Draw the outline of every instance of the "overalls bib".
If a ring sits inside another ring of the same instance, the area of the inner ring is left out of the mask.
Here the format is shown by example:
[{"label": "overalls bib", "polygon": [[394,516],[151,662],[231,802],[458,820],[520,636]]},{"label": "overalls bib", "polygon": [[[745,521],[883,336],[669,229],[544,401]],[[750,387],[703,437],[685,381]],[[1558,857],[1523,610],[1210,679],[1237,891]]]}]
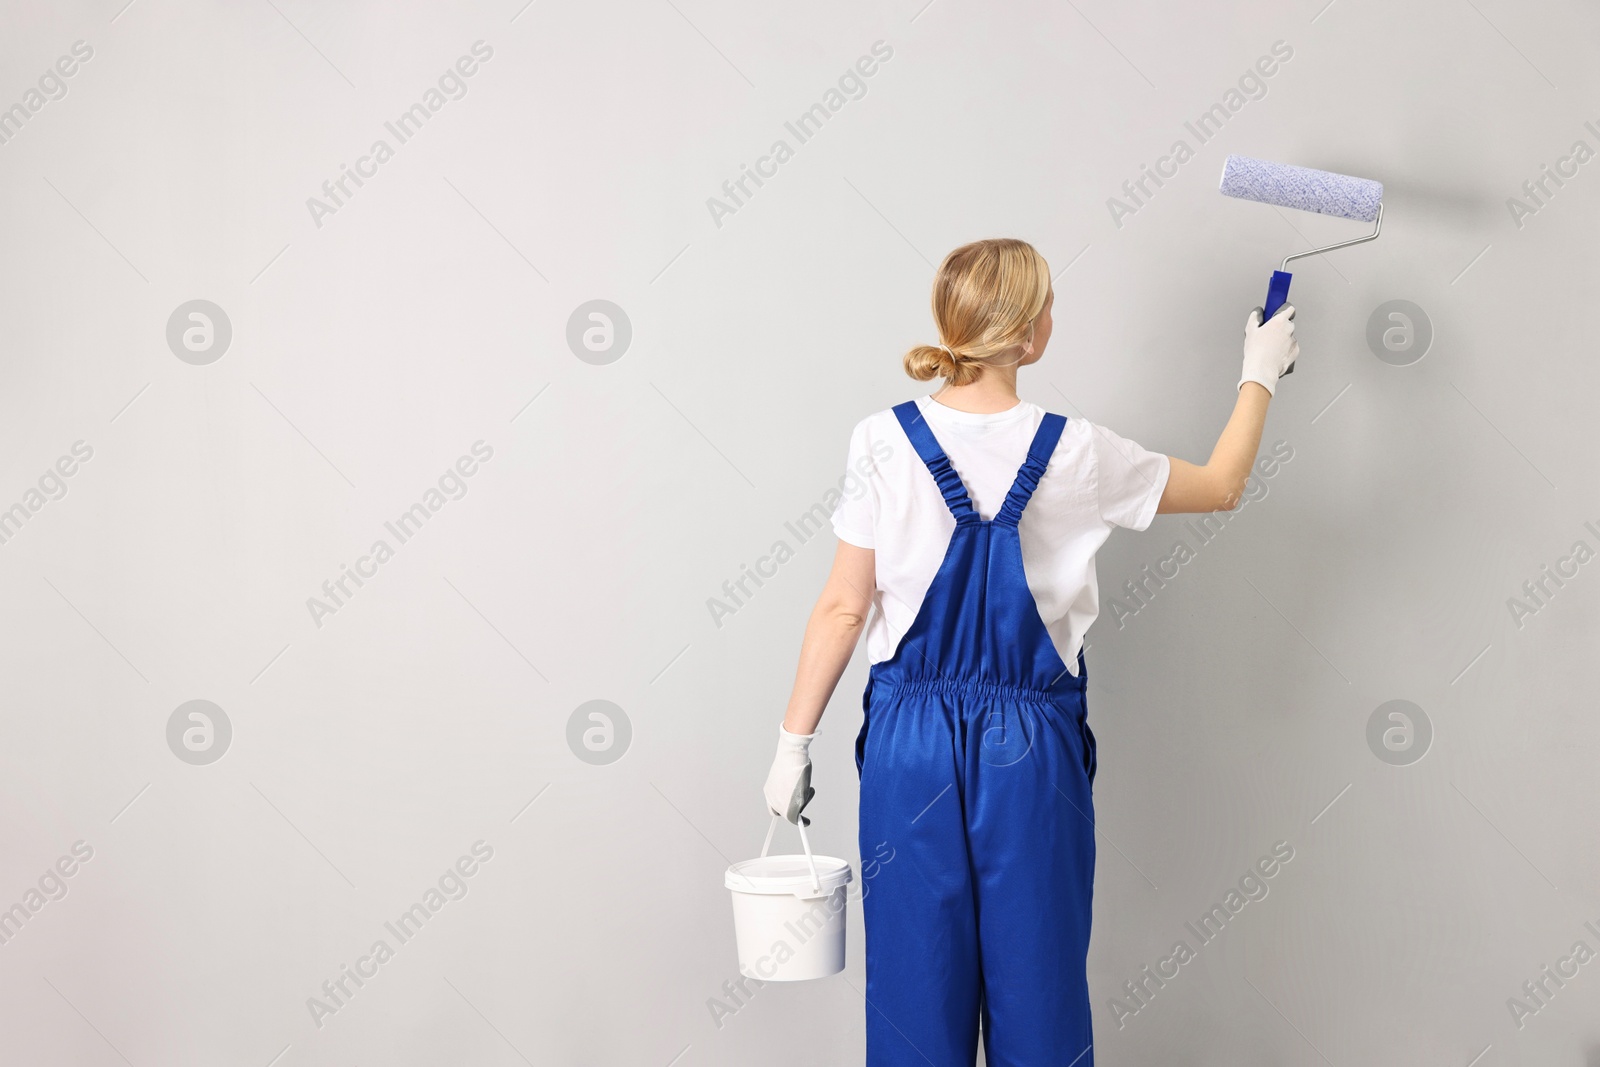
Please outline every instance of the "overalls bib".
[{"label": "overalls bib", "polygon": [[860,785],[860,854],[882,856],[865,890],[867,1067],[970,1067],[975,1062],[980,1016],[989,1067],[1093,1067],[1092,1036],[1086,970],[1095,851],[1091,786],[1096,770],[1095,741],[1086,721],[1084,665],[1080,651],[1077,677],[1069,673],[1042,620],[1024,573],[1018,524],[1063,431],[1065,417],[1046,413],[1004,504],[992,520],[981,519],[914,401],[893,410],[955,517],[956,526],[937,575],[892,658],[872,666],[864,700],[864,721],[855,746]]}]

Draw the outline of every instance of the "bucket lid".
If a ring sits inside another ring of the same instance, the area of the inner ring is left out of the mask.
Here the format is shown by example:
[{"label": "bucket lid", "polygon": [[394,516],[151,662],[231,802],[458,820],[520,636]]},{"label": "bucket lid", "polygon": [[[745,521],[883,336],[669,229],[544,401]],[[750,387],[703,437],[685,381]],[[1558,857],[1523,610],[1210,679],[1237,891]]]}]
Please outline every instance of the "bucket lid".
[{"label": "bucket lid", "polygon": [[[813,888],[811,871],[806,855],[771,855],[733,863],[725,873],[725,887],[747,893],[779,895],[788,894],[805,897],[818,894]],[[815,854],[814,858],[822,894],[852,882],[853,876],[848,860]]]}]

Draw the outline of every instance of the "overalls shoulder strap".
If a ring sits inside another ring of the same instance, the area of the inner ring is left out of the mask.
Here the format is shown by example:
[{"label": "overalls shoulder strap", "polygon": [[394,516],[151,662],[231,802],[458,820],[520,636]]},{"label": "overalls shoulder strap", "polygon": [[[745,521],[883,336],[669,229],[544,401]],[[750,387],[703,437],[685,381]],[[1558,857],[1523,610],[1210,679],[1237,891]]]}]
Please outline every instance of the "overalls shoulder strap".
[{"label": "overalls shoulder strap", "polygon": [[994,521],[1005,525],[1016,526],[1047,467],[1066,424],[1065,416],[1046,412],[1038,428],[1025,461],[1019,470],[1014,483]]},{"label": "overalls shoulder strap", "polygon": [[979,521],[959,474],[954,470],[914,400],[894,406],[893,411],[914,448],[932,475],[947,505],[959,524]]}]

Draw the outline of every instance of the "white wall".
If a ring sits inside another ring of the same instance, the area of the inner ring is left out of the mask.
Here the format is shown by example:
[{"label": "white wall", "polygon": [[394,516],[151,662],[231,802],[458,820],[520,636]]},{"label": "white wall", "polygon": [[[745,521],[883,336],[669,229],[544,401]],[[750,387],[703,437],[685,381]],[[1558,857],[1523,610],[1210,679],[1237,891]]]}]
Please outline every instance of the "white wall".
[{"label": "white wall", "polygon": [[[710,2],[367,4],[12,1],[0,39],[0,106],[39,104],[0,148],[0,265],[6,332],[0,399],[0,507],[24,506],[0,550],[6,708],[0,752],[0,907],[22,904],[0,958],[8,1061],[65,1064],[833,1064],[859,1061],[864,1031],[858,907],[845,976],[762,991],[719,1025],[708,1005],[737,966],[722,868],[757,851],[765,825],[758,791],[831,534],[801,544],[785,527],[836,485],[853,422],[917,392],[898,356],[932,334],[926,304],[934,263],[959,242],[1004,234],[1033,240],[1059,273],[1054,344],[1023,382],[1026,397],[1176,455],[1203,459],[1232,402],[1242,321],[1281,256],[1361,226],[1222,198],[1214,186],[1229,151],[1374,177],[1388,189],[1382,239],[1296,269],[1302,360],[1274,403],[1266,435],[1294,456],[1139,612],[1091,632],[1089,713],[1099,739],[1100,860],[1091,966],[1100,1064],[1600,1064],[1600,962],[1585,965],[1519,1028],[1506,1001],[1582,941],[1600,951],[1593,692],[1600,562],[1587,562],[1536,611],[1515,619],[1507,600],[1600,531],[1593,461],[1595,232],[1600,163],[1588,162],[1520,220],[1506,202],[1581,142],[1600,150],[1600,14],[1580,3],[1146,5],[826,2],[782,7]],[[856,860],[853,746],[865,665],[857,656],[817,742],[816,843]],[[1421,361],[1391,366],[1368,348],[1368,318],[1392,299],[1420,306],[1435,336]],[[1393,766],[1368,746],[1368,721],[1388,700],[1412,701],[1432,726],[1425,759]],[[1210,945],[1185,930],[1280,840],[1295,856]],[[1195,535],[1165,516],[1148,533],[1115,537],[1099,563],[1108,594]],[[621,760],[592,766],[568,747],[569,719],[588,700],[614,701],[632,728]],[[600,298],[625,311],[632,343],[611,363],[581,361],[565,339],[575,310]],[[879,41],[893,53],[807,144],[784,129]],[[479,41],[492,53],[406,144],[385,129]],[[220,307],[232,329],[227,351],[175,356],[167,321],[197,298]],[[1206,144],[1185,130],[1278,43],[1291,54]],[[1182,938],[1197,956],[1119,1029],[1111,998]],[[169,721],[190,700],[213,701],[232,729],[189,763],[169,747]],[[706,602],[781,539],[795,556],[719,627]],[[783,137],[796,151],[737,211],[715,221],[706,200]],[[1118,226],[1106,201],[1182,138],[1195,156]],[[382,938],[395,954],[318,1026],[306,1002]],[[385,529],[465,455],[473,473],[406,544]],[[405,944],[386,928],[463,856],[471,876]],[[395,554],[319,621],[306,602],[382,538]],[[330,214],[306,204],[381,138],[394,152]],[[87,49],[58,100],[25,95],[79,40]],[[81,441],[64,496],[27,495]],[[61,899],[28,896],[80,841]]]}]

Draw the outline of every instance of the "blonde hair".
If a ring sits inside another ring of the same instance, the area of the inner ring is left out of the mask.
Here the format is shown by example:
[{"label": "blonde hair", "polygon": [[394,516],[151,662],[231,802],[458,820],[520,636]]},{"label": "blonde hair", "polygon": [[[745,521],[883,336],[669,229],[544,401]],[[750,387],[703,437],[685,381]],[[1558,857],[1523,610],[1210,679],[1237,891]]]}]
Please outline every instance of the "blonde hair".
[{"label": "blonde hair", "polygon": [[1021,358],[1003,358],[1032,339],[1034,323],[1050,295],[1051,281],[1047,262],[1030,244],[1016,238],[976,240],[947,254],[933,282],[932,309],[941,344],[914,346],[904,357],[905,372],[917,381],[943,377],[951,387],[976,382],[987,367],[1017,363]]}]

